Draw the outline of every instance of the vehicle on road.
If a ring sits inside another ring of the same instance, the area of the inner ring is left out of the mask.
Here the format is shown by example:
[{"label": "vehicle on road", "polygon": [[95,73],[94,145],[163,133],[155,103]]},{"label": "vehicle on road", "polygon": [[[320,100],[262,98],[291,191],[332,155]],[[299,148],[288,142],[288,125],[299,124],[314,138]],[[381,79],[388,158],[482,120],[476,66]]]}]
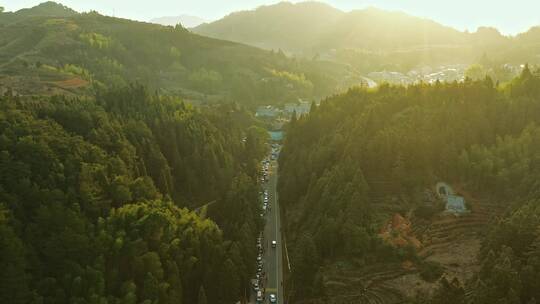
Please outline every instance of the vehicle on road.
[{"label": "vehicle on road", "polygon": [[277,298],[275,294],[270,294],[269,297],[270,302],[273,303],[277,303]]},{"label": "vehicle on road", "polygon": [[258,279],[253,279],[251,280],[252,288],[255,290],[253,291],[258,291],[259,289],[259,284]]},{"label": "vehicle on road", "polygon": [[276,248],[277,244],[277,241],[273,240],[271,244],[272,248]]},{"label": "vehicle on road", "polygon": [[262,291],[258,290],[260,291],[257,291],[257,295],[256,299],[258,303],[262,303],[263,299],[264,300]]}]

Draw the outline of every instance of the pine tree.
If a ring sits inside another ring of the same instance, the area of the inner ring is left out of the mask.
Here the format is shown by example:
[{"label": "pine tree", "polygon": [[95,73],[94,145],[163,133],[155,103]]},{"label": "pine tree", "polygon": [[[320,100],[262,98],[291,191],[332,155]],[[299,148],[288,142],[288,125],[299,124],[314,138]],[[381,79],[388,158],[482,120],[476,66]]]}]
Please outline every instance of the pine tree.
[{"label": "pine tree", "polygon": [[197,304],[208,304],[207,301],[206,293],[204,288],[201,284],[200,290],[199,288],[198,300]]},{"label": "pine tree", "polygon": [[27,303],[29,297],[28,280],[26,272],[25,274],[26,263],[23,243],[15,234],[12,228],[7,225],[2,219],[3,211],[0,204],[0,269],[3,269],[0,273],[0,303],[7,303],[20,304]]},{"label": "pine tree", "polygon": [[296,124],[297,120],[297,113],[295,109],[292,114],[290,122],[291,126],[294,126]]}]

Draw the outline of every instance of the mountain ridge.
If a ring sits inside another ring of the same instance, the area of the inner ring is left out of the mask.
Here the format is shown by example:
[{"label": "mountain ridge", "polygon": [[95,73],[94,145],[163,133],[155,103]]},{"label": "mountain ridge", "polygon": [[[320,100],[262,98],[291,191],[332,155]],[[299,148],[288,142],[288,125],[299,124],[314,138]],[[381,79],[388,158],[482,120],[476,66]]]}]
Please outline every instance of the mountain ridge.
[{"label": "mountain ridge", "polygon": [[362,73],[387,70],[405,72],[426,66],[435,67],[450,65],[470,65],[486,58],[493,64],[490,68],[495,68],[508,64],[519,66],[525,63],[540,64],[540,46],[536,43],[540,38],[540,31],[534,27],[528,31],[514,36],[504,36],[498,29],[491,27],[479,27],[475,32],[461,31],[428,18],[416,17],[401,11],[390,11],[372,7],[345,12],[323,3],[310,1],[297,3],[283,2],[274,5],[262,6],[253,10],[236,12],[214,22],[200,25],[190,30],[201,35],[255,46],[260,48],[274,50],[280,49],[286,53],[305,58],[320,58],[349,65]]},{"label": "mountain ridge", "polygon": [[204,23],[209,22],[201,17],[183,14],[176,16],[166,16],[154,18],[150,20],[150,23],[154,23],[166,26],[174,26],[180,24],[186,28],[190,28],[198,26]]},{"label": "mountain ridge", "polygon": [[56,2],[52,1],[48,1],[39,4],[35,6],[29,8],[25,8],[18,10],[14,12],[0,12],[0,24],[7,24],[11,23],[18,22],[25,19],[39,17],[71,17],[75,16],[79,14],[78,12],[66,6]]},{"label": "mountain ridge", "polygon": [[[427,18],[416,17],[400,11],[389,11],[370,6],[363,9],[357,9],[346,12],[320,2],[310,1],[298,3],[282,2],[274,5],[261,6],[253,10],[234,12],[217,21],[200,25],[192,29],[194,32],[216,38],[225,39],[267,48],[281,48],[295,52],[301,52],[307,49],[327,50],[335,47],[336,43],[345,47],[365,48],[376,49],[406,45],[410,46],[423,44],[441,43],[446,39],[455,42],[463,43],[469,41],[472,34],[449,27]],[[378,36],[367,46],[363,35]],[[327,45],[322,45],[315,40],[327,41]],[[393,39],[402,43],[390,43]],[[290,40],[295,41],[288,47]],[[505,38],[497,31],[501,39]],[[411,41],[402,41],[407,38]],[[263,42],[260,37],[264,37]]]}]

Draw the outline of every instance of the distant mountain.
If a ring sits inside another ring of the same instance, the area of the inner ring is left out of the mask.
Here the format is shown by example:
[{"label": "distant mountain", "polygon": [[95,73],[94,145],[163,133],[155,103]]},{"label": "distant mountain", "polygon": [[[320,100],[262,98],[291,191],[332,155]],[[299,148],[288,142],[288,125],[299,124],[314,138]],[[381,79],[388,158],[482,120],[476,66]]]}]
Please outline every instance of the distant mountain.
[{"label": "distant mountain", "polygon": [[356,10],[346,13],[328,5],[316,2],[306,2],[294,4],[287,2],[282,2],[275,5],[260,7],[252,11],[244,11],[231,14],[218,21],[207,24],[203,24],[193,29],[197,33],[217,38],[230,40],[267,48],[280,48],[291,52],[314,51],[320,52],[338,48],[358,48],[375,50],[427,45],[464,43],[467,39],[467,35],[454,29],[439,24],[430,20],[414,17],[398,12],[392,12],[371,8]]},{"label": "distant mountain", "polygon": [[308,2],[296,3],[283,2],[273,5],[260,7],[254,10],[233,13],[215,22],[200,25],[191,31],[214,38],[229,40],[268,49],[281,49],[286,52],[309,57],[333,60],[351,64],[361,72],[377,70],[407,70],[413,67],[462,63],[473,63],[486,54],[496,59],[492,62],[509,62],[518,63],[539,61],[536,29],[517,37],[502,36],[495,28],[482,27],[473,33],[459,31],[428,19],[411,16],[401,12],[389,11],[373,8],[362,9],[345,12],[319,2]]},{"label": "distant mountain", "polygon": [[201,25],[193,29],[194,32],[211,37],[239,42],[269,49],[281,49],[296,52],[311,48],[321,38],[323,33],[328,31],[345,13],[326,4],[315,2],[306,2],[295,4],[287,2],[282,2],[275,5],[263,6],[251,11],[242,11],[230,14],[222,19],[211,23]]},{"label": "distant mountain", "polygon": [[69,17],[74,16],[78,14],[75,10],[63,5],[52,1],[48,1],[31,8],[27,8],[14,12],[8,12],[0,14],[0,24],[5,24],[19,21],[27,18],[36,17]]},{"label": "distant mountain", "polygon": [[40,4],[34,7],[20,10],[15,13],[25,16],[46,16],[63,17],[72,16],[78,14],[75,10],[63,5],[52,1],[48,1]]},{"label": "distant mountain", "polygon": [[151,19],[150,22],[153,23],[168,26],[174,26],[178,24],[182,24],[186,28],[191,28],[196,27],[208,21],[204,19],[196,16],[184,15],[178,16],[169,16]]},{"label": "distant mountain", "polygon": [[342,48],[357,48],[373,50],[378,50],[399,49],[413,47],[430,45],[461,44],[467,42],[467,35],[454,29],[439,24],[431,20],[415,17],[399,12],[394,12],[386,11],[374,8],[368,8],[361,10],[356,10],[345,14],[336,22],[328,26],[320,35],[321,41],[313,44],[319,49]]}]

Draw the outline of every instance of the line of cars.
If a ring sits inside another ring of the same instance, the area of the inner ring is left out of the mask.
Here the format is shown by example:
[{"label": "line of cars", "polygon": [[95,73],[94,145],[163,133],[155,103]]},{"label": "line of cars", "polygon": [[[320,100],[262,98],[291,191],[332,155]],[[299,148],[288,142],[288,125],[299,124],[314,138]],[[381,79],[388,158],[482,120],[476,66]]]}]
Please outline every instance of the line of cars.
[{"label": "line of cars", "polygon": [[[269,203],[269,194],[267,189],[264,189],[264,192],[259,192],[262,196],[263,205],[262,206],[263,212],[261,215],[263,218],[267,211],[268,211],[272,208]],[[265,159],[262,163],[261,181],[265,184],[268,180],[269,171],[270,161],[269,159]]]},{"label": "line of cars", "polygon": [[[267,278],[266,272],[264,270],[264,249],[265,251],[264,242],[264,236],[262,231],[257,239],[257,262],[256,266],[257,271],[254,279],[252,279],[252,287],[256,295],[255,299],[257,304],[265,302],[266,295],[265,297],[266,290],[265,285]],[[264,217],[269,210],[271,210],[270,197],[269,191],[266,188],[260,192],[261,196],[263,213],[261,213],[261,217]],[[268,180],[270,165],[270,157],[263,160],[262,164],[261,181],[265,184]],[[277,303],[277,296],[273,293],[268,296],[269,303]],[[276,248],[277,243],[274,239],[271,243],[272,248]]]},{"label": "line of cars", "polygon": [[279,144],[275,143],[274,142],[271,146],[272,149],[271,154],[270,156],[272,160],[277,160],[278,157],[280,152],[280,148],[281,148]]},{"label": "line of cars", "polygon": [[261,181],[264,183],[268,181],[268,176],[269,172],[270,160],[268,159],[264,159],[262,163],[262,172]]},{"label": "line of cars", "polygon": [[264,285],[266,274],[263,269],[264,264],[263,257],[264,252],[263,239],[263,234],[262,231],[257,240],[257,247],[258,251],[257,262],[257,270],[255,279],[252,280],[252,287],[256,294],[256,299],[257,303],[261,303],[264,299],[265,290]]},{"label": "line of cars", "polygon": [[[257,239],[257,247],[258,251],[257,262],[257,268],[256,277],[252,281],[252,287],[256,294],[255,300],[257,304],[260,304],[264,302],[265,298],[266,289],[264,285],[267,279],[266,273],[264,270],[264,261],[263,256],[264,252],[264,248],[263,244],[264,240],[262,232]],[[268,299],[270,303],[277,303],[277,297],[275,293],[270,293]],[[278,242],[274,240],[271,243],[272,248],[276,248]]]}]

